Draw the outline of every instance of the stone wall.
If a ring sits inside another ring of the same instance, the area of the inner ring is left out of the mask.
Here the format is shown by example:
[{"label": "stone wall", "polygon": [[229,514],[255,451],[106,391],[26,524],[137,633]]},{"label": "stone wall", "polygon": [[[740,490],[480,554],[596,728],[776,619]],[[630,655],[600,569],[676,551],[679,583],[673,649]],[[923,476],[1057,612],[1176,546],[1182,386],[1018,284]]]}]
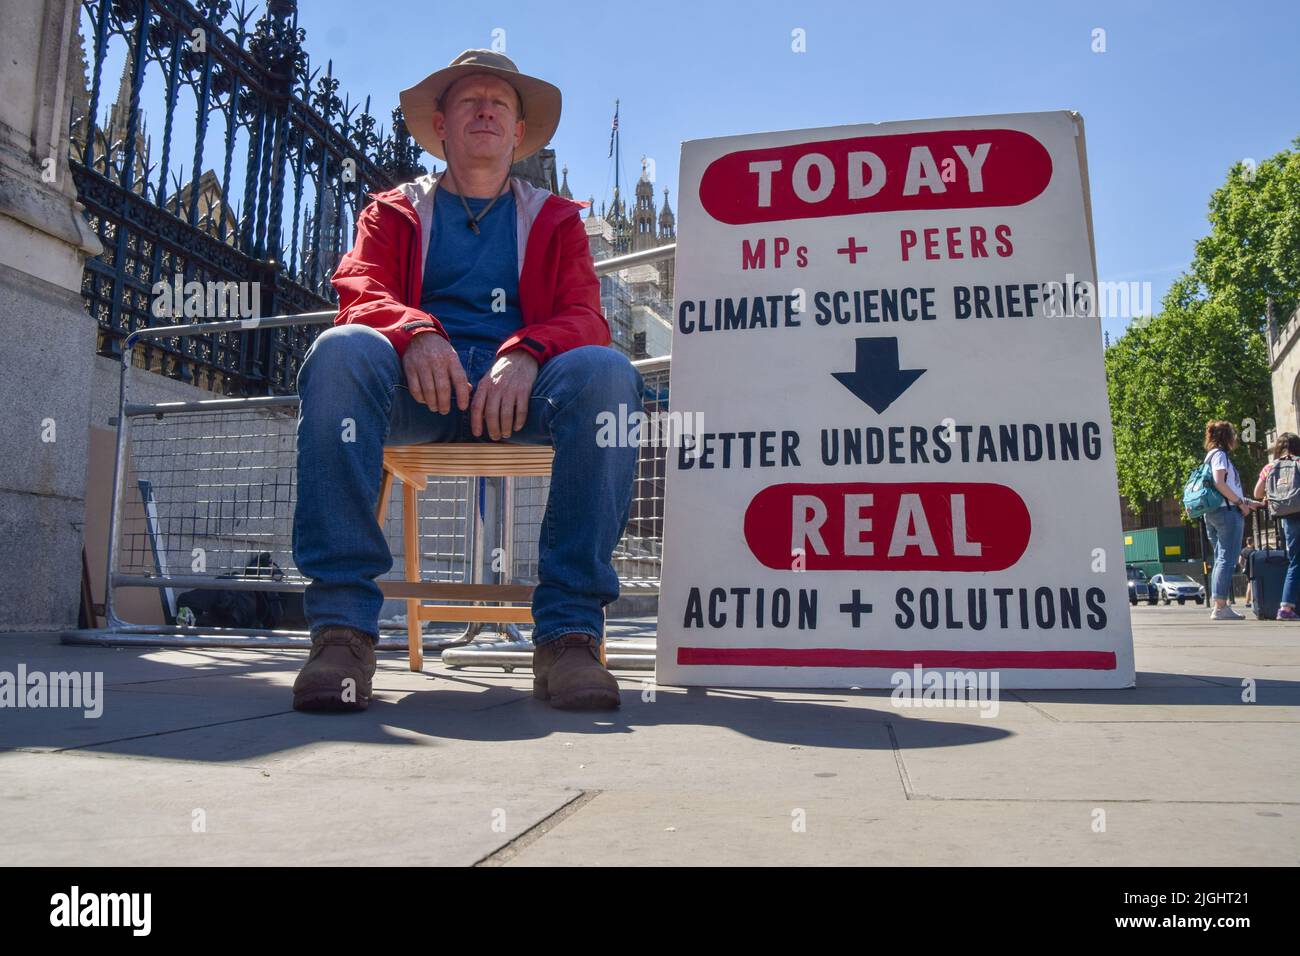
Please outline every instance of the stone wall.
[{"label": "stone wall", "polygon": [[67,82],[78,4],[75,0],[23,0],[5,5],[0,55],[4,94],[0,99],[0,332],[5,346],[0,354],[0,446],[4,453],[0,465],[0,631],[49,630],[76,626],[79,603],[89,414],[95,329],[79,298],[84,260],[102,250],[84,218],[67,165],[69,100]]}]

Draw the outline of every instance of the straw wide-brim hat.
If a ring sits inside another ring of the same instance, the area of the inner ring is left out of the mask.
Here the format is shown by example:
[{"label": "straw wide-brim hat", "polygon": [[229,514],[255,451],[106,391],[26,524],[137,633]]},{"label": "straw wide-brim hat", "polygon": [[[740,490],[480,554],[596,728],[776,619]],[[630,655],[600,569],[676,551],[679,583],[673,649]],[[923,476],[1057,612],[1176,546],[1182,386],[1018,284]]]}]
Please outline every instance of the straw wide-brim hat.
[{"label": "straw wide-brim hat", "polygon": [[400,91],[400,101],[406,126],[415,140],[428,152],[443,161],[447,160],[443,147],[434,130],[433,115],[438,108],[438,99],[455,81],[466,75],[481,73],[499,76],[518,91],[522,103],[525,134],[515,151],[515,162],[531,155],[548,144],[558,127],[562,102],[561,91],[552,84],[520,72],[513,61],[503,54],[483,49],[470,49],[460,54],[447,67],[434,72],[414,86]]}]

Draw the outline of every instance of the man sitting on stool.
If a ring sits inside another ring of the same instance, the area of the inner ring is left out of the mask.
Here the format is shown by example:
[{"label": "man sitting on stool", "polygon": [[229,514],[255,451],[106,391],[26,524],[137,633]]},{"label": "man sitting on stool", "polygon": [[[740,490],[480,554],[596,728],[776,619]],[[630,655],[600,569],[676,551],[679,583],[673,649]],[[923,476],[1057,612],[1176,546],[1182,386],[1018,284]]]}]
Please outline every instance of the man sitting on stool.
[{"label": "man sitting on stool", "polygon": [[[559,708],[617,708],[618,684],[598,660],[605,606],[619,595],[619,582],[610,558],[628,520],[638,453],[635,441],[597,442],[602,414],[641,410],[643,381],[626,357],[612,349],[580,205],[510,176],[511,166],[547,144],[559,123],[561,95],[555,86],[519,72],[510,58],[485,50],[470,50],[400,95],[406,122],[416,141],[448,165],[444,171],[375,195],[358,217],[355,245],[341,260],[332,280],[340,298],[336,323],[312,342],[299,373],[298,490],[292,538],[297,567],[311,580],[304,596],[313,649],[292,690],[298,710],[361,710],[369,704],[382,595],[374,579],[392,568],[392,555],[376,517],[384,446],[440,442],[501,441],[552,445],[555,451],[550,492],[539,538],[539,583],[533,595],[534,695]],[[417,529],[409,526],[407,547],[416,547]]]}]

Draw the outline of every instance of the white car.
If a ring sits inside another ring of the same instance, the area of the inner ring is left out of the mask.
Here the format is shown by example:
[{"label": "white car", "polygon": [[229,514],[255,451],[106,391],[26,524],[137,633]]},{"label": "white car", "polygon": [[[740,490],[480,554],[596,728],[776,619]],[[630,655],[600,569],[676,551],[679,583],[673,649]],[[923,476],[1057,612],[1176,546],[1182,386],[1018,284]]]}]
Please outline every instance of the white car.
[{"label": "white car", "polygon": [[1158,574],[1151,578],[1150,584],[1159,597],[1161,603],[1168,605],[1174,600],[1181,605],[1191,598],[1199,605],[1205,601],[1205,588],[1191,577],[1179,574]]}]

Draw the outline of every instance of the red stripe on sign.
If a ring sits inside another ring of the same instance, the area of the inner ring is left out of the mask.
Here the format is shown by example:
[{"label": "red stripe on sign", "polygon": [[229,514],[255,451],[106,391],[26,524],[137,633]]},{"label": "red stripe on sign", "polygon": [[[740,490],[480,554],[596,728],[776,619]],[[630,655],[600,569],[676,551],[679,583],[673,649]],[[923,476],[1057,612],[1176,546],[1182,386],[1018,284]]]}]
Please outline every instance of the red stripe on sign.
[{"label": "red stripe on sign", "polygon": [[757,648],[679,647],[676,662],[681,665],[784,667],[821,667],[911,669],[918,665],[925,669],[1050,669],[1115,670],[1117,661],[1113,652],[1091,651],[1045,651],[861,650],[834,648]]}]

